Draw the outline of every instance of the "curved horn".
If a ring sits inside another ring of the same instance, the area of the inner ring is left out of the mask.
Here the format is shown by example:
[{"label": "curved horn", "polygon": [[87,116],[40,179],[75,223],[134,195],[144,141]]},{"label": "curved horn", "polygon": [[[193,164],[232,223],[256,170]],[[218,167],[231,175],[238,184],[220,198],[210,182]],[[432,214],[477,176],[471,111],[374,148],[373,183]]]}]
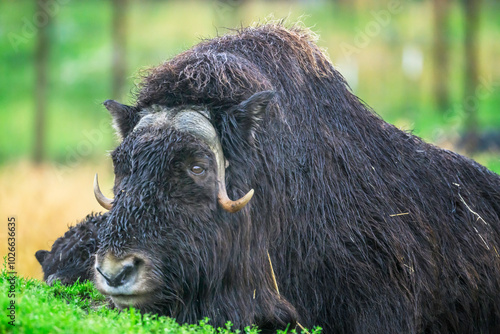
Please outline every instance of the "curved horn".
[{"label": "curved horn", "polygon": [[235,201],[230,200],[228,197],[225,184],[225,171],[226,163],[220,141],[214,127],[209,121],[208,116],[195,111],[186,111],[173,116],[172,125],[179,130],[188,132],[205,142],[215,154],[217,166],[217,177],[219,186],[218,201],[222,208],[231,213],[239,212],[250,200],[254,194],[254,190],[252,189],[243,197]]},{"label": "curved horn", "polygon": [[106,209],[109,210],[112,208],[112,204],[113,200],[108,198],[103,195],[100,189],[98,182],[98,174],[96,173],[95,175],[93,189],[94,187],[94,194],[96,198],[96,199],[101,206]]},{"label": "curved horn", "polygon": [[219,187],[218,197],[218,201],[222,208],[226,211],[231,213],[235,213],[241,210],[251,199],[254,193],[254,189],[252,189],[245,195],[239,199],[235,201],[230,200],[227,193],[225,182],[225,170],[226,166],[225,159],[223,155],[221,146],[219,141],[217,139],[217,144],[214,150],[218,167],[217,170],[217,179]]},{"label": "curved horn", "polygon": [[252,197],[254,193],[254,190],[252,189],[244,196],[238,200],[234,201],[230,200],[227,195],[225,187],[220,187],[219,191],[218,198],[219,203],[223,209],[231,213],[234,213],[239,211],[249,202]]},{"label": "curved horn", "polygon": [[228,197],[225,182],[225,174],[226,162],[222,152],[222,149],[218,140],[213,151],[214,151],[218,167],[217,170],[217,179],[219,187],[218,197],[218,201],[222,208],[226,211],[231,213],[235,213],[241,210],[252,198],[254,193],[254,189],[252,189],[244,196],[237,200],[233,201]]}]

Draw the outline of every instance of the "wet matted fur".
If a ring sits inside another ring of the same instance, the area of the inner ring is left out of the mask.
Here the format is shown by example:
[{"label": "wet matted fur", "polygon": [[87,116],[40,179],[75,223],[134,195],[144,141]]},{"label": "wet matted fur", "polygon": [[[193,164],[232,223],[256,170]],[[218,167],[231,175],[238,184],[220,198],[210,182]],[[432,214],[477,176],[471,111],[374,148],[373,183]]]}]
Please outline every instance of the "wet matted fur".
[{"label": "wet matted fur", "polygon": [[62,284],[67,285],[74,284],[78,279],[81,283],[86,280],[92,280],[93,274],[94,256],[98,246],[97,235],[98,227],[107,216],[107,214],[98,214],[94,213],[89,215],[75,226],[70,227],[66,233],[55,241],[50,251],[42,250],[37,251],[35,255],[42,267],[44,274],[44,279],[49,285],[53,284],[55,280],[60,280]]},{"label": "wet matted fur", "polygon": [[[111,250],[116,253],[138,250],[148,255],[154,263],[155,280],[162,291],[139,309],[174,316],[181,322],[194,322],[208,315],[217,327],[229,320],[238,328],[255,323],[270,330],[286,327],[286,322],[298,321],[306,327],[321,326],[325,333],[500,333],[500,177],[468,158],[434,146],[385,122],[351,92],[345,81],[324,55],[307,29],[266,24],[205,41],[147,72],[138,88],[136,104],[113,118],[124,140],[113,154],[117,179],[115,187],[115,205],[99,232],[102,237],[102,252]],[[238,198],[251,188],[255,189],[255,196],[241,212],[230,214],[215,205],[200,206],[207,200],[194,191],[185,192],[185,197],[192,197],[192,206],[179,211],[167,187],[161,185],[159,166],[168,170],[170,165],[158,160],[193,143],[173,131],[151,132],[164,143],[145,144],[132,130],[141,118],[141,111],[154,105],[183,108],[195,106],[209,110],[211,122],[220,136],[224,155],[230,163],[226,170],[226,181],[229,197]],[[274,96],[262,113],[247,115],[236,106],[260,91],[275,91]],[[267,255],[272,259],[281,296],[276,294]],[[143,170],[131,176],[134,164]],[[137,150],[151,148],[151,155]]]}]

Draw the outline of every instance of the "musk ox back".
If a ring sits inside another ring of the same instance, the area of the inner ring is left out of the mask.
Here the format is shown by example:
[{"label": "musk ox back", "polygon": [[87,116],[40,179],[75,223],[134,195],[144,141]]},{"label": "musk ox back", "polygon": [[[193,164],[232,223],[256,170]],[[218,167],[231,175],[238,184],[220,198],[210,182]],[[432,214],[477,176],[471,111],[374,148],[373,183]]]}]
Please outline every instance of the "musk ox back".
[{"label": "musk ox back", "polygon": [[[123,141],[112,154],[115,171],[114,200],[104,198],[96,189],[97,198],[111,212],[99,231],[100,245],[95,264],[96,286],[119,306],[133,305],[143,311],[169,315],[181,322],[194,322],[208,316],[217,327],[229,320],[238,328],[255,323],[267,332],[299,323],[307,327],[320,325],[326,333],[491,333],[500,331],[500,177],[470,159],[434,146],[387,123],[354,96],[343,79],[315,44],[308,30],[268,24],[205,41],[148,72],[138,90],[134,106],[105,101]],[[268,256],[273,263],[280,295],[276,289]]]}]

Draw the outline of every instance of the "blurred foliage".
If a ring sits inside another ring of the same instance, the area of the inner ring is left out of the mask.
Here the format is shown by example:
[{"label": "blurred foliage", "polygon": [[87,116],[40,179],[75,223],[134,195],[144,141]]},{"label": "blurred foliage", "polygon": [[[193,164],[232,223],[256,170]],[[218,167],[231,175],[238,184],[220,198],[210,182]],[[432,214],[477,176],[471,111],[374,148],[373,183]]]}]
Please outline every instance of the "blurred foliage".
[{"label": "blurred foliage", "polygon": [[[468,100],[478,104],[480,129],[500,132],[500,68],[496,65],[500,56],[500,2],[484,0],[481,15],[480,42],[480,85],[477,96],[464,98],[463,13],[459,1],[452,1],[450,16],[450,110],[440,111],[434,106],[432,87],[432,4],[428,1],[280,1],[223,0],[200,1],[130,1],[128,13],[127,72],[129,76],[120,102],[132,103],[134,82],[140,69],[158,64],[195,44],[201,39],[226,33],[229,28],[248,25],[254,22],[265,22],[272,14],[275,19],[287,18],[289,22],[302,21],[320,36],[318,44],[326,49],[332,61],[346,77],[355,92],[386,120],[440,145],[451,147],[456,143],[463,127],[463,106]],[[54,21],[49,31],[51,37],[47,127],[47,153],[49,159],[63,165],[70,165],[83,161],[102,159],[104,152],[113,148],[116,143],[107,112],[100,104],[111,96],[111,2],[94,0],[83,1],[55,0],[55,6],[50,11]],[[43,18],[35,12],[34,0],[3,0],[0,7],[0,163],[30,156],[33,147],[34,111],[34,72],[33,57],[36,40],[36,23]],[[487,156],[478,160],[500,172],[498,156]],[[402,68],[402,54],[410,54],[410,68]],[[390,11],[393,3],[399,4],[397,11]]]}]

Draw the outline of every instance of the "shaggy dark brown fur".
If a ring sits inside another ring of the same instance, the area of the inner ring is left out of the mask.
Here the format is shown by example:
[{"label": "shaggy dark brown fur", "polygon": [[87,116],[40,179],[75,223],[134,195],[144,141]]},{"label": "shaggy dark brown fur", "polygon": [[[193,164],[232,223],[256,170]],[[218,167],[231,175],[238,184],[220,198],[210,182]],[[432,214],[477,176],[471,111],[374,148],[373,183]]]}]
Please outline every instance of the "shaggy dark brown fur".
[{"label": "shaggy dark brown fur", "polygon": [[97,231],[103,220],[107,219],[107,214],[90,214],[76,225],[71,227],[64,235],[56,240],[53,245],[51,251],[41,250],[37,251],[35,255],[41,265],[44,272],[44,279],[48,285],[52,285],[56,280],[60,280],[62,284],[67,285],[74,284],[78,279],[81,283],[86,280],[92,280],[93,275],[94,255],[97,250]]},{"label": "shaggy dark brown fur", "polygon": [[[230,319],[238,329],[253,323],[267,329],[285,328],[285,322],[298,321],[306,327],[321,326],[325,333],[500,333],[500,177],[470,159],[434,146],[385,122],[352,94],[344,80],[316,45],[309,31],[301,28],[269,24],[205,41],[148,72],[138,90],[136,104],[123,113],[113,115],[124,140],[113,154],[117,179],[114,206],[99,232],[103,242],[98,252],[124,254],[134,250],[148,255],[154,263],[153,280],[160,291],[149,301],[139,306],[140,310],[175,316],[179,322],[194,322],[208,315],[218,327]],[[206,153],[206,148],[190,137],[171,130],[131,132],[141,117],[140,111],[152,105],[206,108],[221,139],[224,155],[230,163],[225,173],[229,197],[237,198],[253,187],[256,194],[244,210],[231,215],[215,205],[215,195],[191,184],[173,166],[192,150]],[[276,92],[264,113],[249,113],[240,103],[265,89]],[[276,293],[267,256],[268,251],[274,265],[281,296]]]},{"label": "shaggy dark brown fur", "polygon": [[[500,230],[500,180],[498,176],[465,157],[433,146],[384,122],[350,92],[344,80],[315,45],[308,31],[298,28],[286,29],[280,26],[266,25],[201,43],[151,71],[145,79],[138,96],[137,109],[154,103],[170,106],[190,104],[207,105],[211,110],[223,140],[224,153],[232,163],[226,177],[234,189],[247,189],[249,184],[256,189],[248,220],[239,223],[252,225],[247,238],[256,246],[249,251],[255,261],[249,267],[267,271],[266,250],[271,252],[283,296],[297,309],[301,322],[307,326],[321,325],[326,332],[361,333],[459,332],[472,333],[500,331]],[[225,111],[256,92],[269,89],[276,91],[277,96],[259,126],[255,148],[249,148],[235,136],[234,120]]]}]

